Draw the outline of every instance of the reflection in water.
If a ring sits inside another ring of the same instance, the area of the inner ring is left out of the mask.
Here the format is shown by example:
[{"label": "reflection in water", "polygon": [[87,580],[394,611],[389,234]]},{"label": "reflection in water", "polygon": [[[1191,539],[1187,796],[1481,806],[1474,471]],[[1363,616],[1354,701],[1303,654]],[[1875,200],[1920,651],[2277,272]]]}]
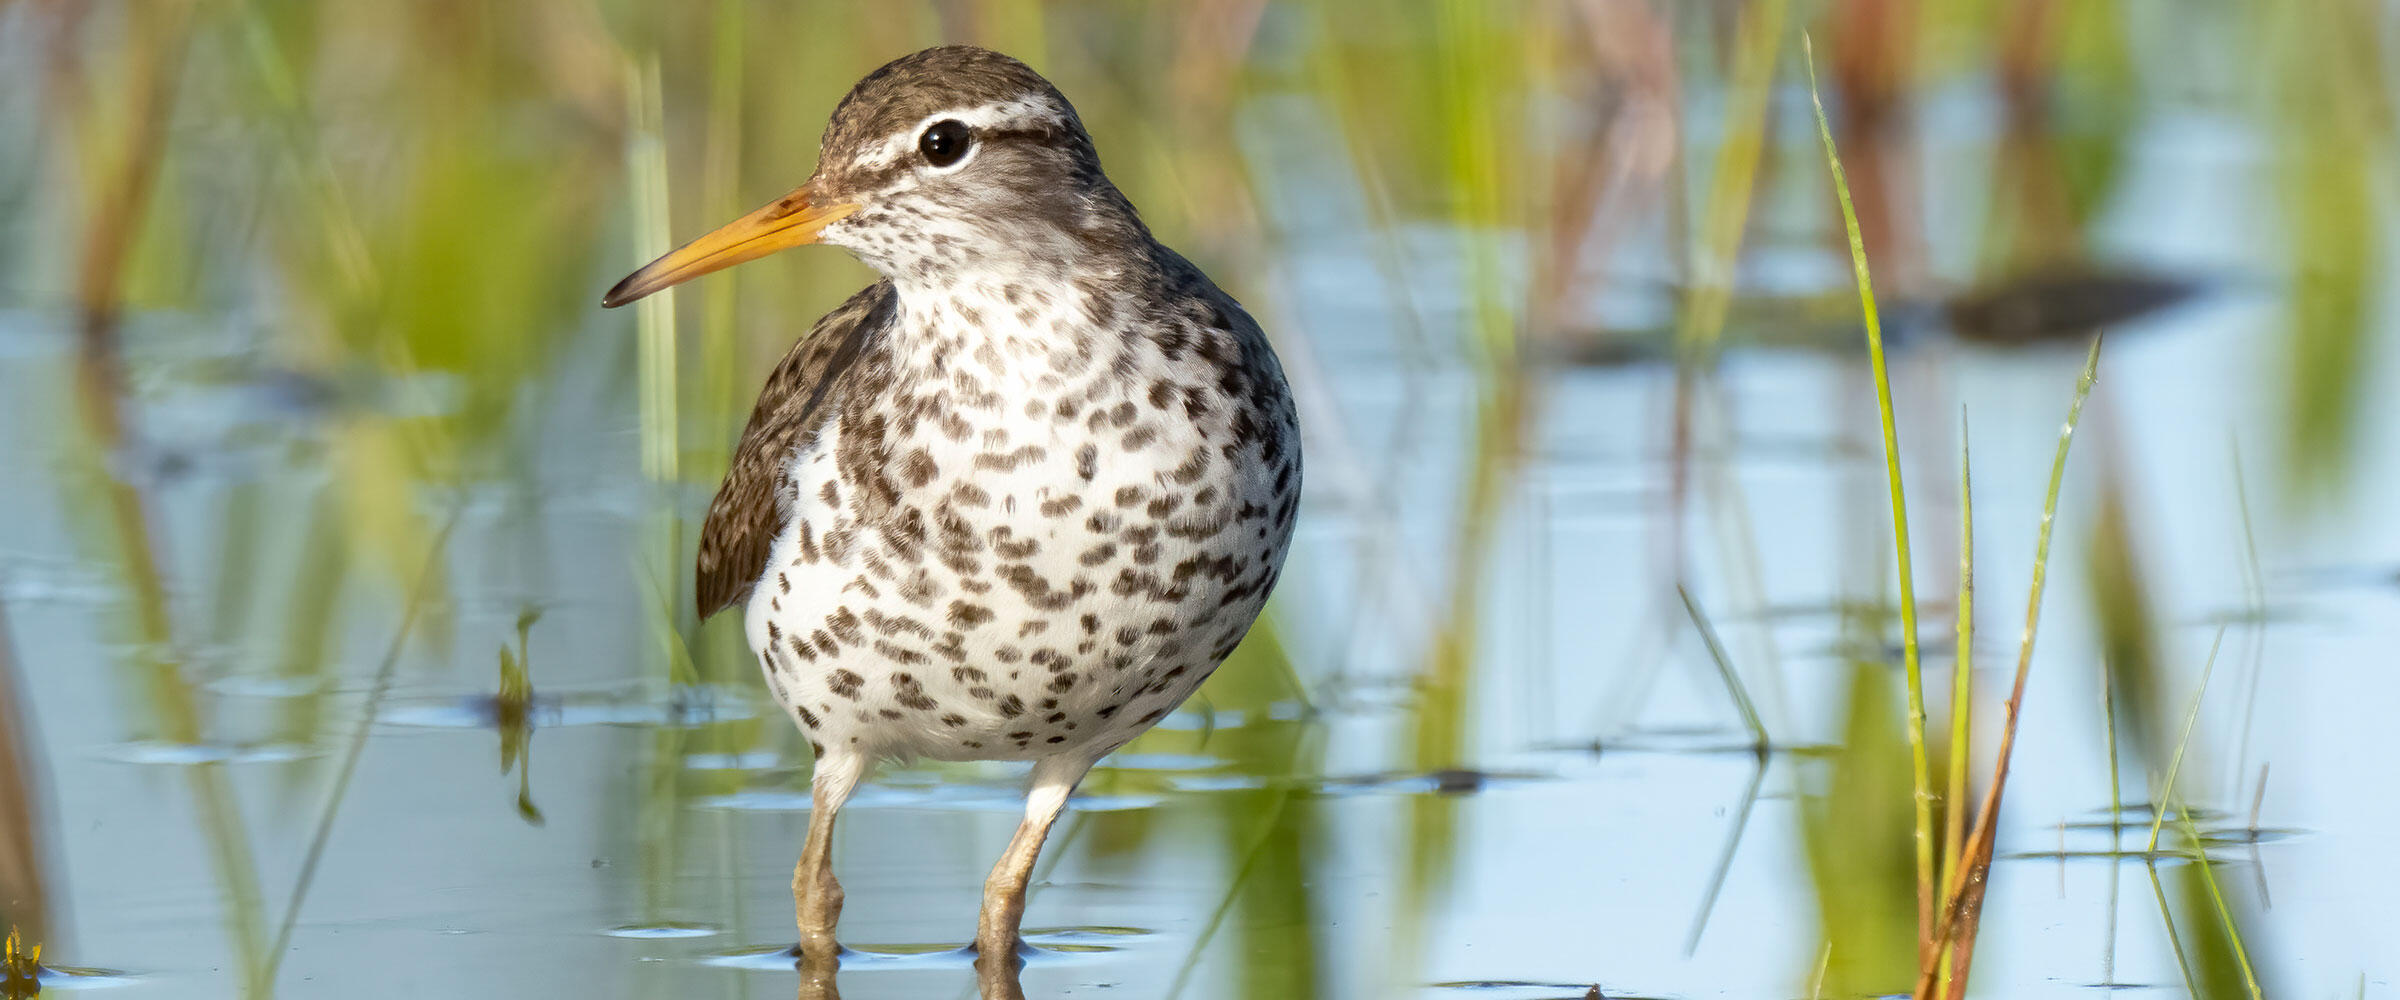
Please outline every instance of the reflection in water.
[{"label": "reflection in water", "polygon": [[517,642],[514,651],[504,645],[500,648],[498,689],[493,699],[495,726],[500,736],[500,765],[504,774],[514,770],[519,778],[517,809],[526,822],[538,826],[545,822],[541,811],[533,804],[531,794],[531,746],[533,730],[530,715],[533,698],[528,647],[531,628],[540,616],[539,610],[530,607],[519,612],[516,624]]},{"label": "reflection in water", "polygon": [[27,968],[38,962],[40,948],[50,939],[49,892],[43,870],[43,848],[39,837],[48,827],[36,809],[44,794],[26,730],[26,720],[19,692],[21,684],[5,612],[0,614],[0,918],[7,930],[7,973],[16,976],[21,945],[30,944]]},{"label": "reflection in water", "polygon": [[[983,1000],[1024,1000],[1025,994],[1021,980],[1025,963],[1021,957],[1011,955],[1006,961],[988,962],[979,956],[972,961],[977,995]],[[839,987],[840,958],[802,958],[798,964],[799,983],[796,1000],[839,1000],[841,995]]]}]

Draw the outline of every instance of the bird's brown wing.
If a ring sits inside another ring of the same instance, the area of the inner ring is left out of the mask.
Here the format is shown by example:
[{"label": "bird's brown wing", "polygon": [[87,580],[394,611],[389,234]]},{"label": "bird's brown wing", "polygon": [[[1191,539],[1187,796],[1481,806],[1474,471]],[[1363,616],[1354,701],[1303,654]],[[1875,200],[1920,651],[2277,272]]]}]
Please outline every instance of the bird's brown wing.
[{"label": "bird's brown wing", "polygon": [[875,334],[891,321],[895,295],[889,282],[877,282],[822,318],[787,354],[769,376],[739,442],[726,477],[708,511],[699,543],[696,570],[696,601],[701,620],[742,599],[764,574],[772,543],[792,514],[781,497],[783,475],[795,451],[814,435],[834,408],[829,401]]}]

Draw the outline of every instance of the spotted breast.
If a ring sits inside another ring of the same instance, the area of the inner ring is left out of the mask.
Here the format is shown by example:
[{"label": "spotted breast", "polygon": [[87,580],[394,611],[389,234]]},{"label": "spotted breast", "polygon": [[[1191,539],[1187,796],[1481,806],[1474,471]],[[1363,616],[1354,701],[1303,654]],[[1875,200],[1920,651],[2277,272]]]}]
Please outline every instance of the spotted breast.
[{"label": "spotted breast", "polygon": [[918,306],[879,283],[835,315],[855,319],[855,330],[822,329],[793,352],[854,350],[856,357],[827,384],[822,424],[792,442],[777,491],[786,516],[747,604],[747,629],[771,689],[814,743],[886,758],[1029,759],[1067,753],[1094,759],[1137,735],[1185,699],[1243,637],[1280,572],[1296,509],[1299,475],[1295,417],[1277,364],[1248,315],[1171,252],[1142,280],[1099,285],[1026,281],[967,282]]}]

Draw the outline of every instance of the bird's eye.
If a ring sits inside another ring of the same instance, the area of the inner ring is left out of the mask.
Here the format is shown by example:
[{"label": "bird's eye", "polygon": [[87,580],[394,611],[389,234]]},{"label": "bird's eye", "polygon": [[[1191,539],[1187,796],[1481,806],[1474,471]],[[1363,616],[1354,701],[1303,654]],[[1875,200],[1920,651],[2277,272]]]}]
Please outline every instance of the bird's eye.
[{"label": "bird's eye", "polygon": [[971,136],[968,126],[958,120],[946,119],[929,126],[920,136],[919,150],[929,164],[936,167],[946,167],[957,163],[969,149]]}]

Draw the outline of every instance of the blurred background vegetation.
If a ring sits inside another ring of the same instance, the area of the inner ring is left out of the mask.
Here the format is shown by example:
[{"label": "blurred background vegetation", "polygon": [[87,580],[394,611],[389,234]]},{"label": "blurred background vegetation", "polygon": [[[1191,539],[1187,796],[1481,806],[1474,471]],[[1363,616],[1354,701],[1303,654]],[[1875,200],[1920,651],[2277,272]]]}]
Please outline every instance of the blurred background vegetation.
[{"label": "blurred background vegetation", "polygon": [[[2147,985],[2212,997],[2388,990],[2390,937],[2395,905],[2351,903],[2345,879],[2400,895],[2372,822],[2379,743],[2335,720],[2394,691],[2365,673],[2393,635],[2388,319],[2398,8],[2372,0],[2194,5],[2128,0],[1542,0],[1075,2],[0,0],[0,513],[0,663],[0,898],[54,975],[181,995],[489,989],[772,993],[807,749],[760,699],[737,624],[693,621],[688,569],[696,528],[764,370],[870,272],[833,251],[782,255],[613,314],[596,298],[620,273],[805,179],[826,113],[859,75],[929,43],[974,41],[1026,59],[1076,101],[1113,176],[1159,233],[1252,307],[1275,337],[1305,408],[1312,493],[1291,581],[1260,629],[1187,711],[1094,777],[1043,895],[1090,923],[1051,936],[1026,979],[1193,995],[1885,994],[1916,989],[1939,902],[1911,855],[1940,830],[1944,874],[1968,866],[2021,651],[2032,689],[1996,847],[1981,996]],[[961,935],[1006,773],[934,766],[891,774],[840,850],[860,941],[928,944]],[[1806,30],[1882,323],[1873,364],[1801,53]],[[901,946],[843,983],[855,995],[957,995],[964,975]],[[2088,344],[2113,327],[2064,491],[2043,480]],[[2039,567],[2065,620],[2035,632],[2016,609]],[[1890,487],[1905,466],[1914,565],[1896,560]],[[1630,888],[1656,844],[1680,879],[1659,899]],[[1880,450],[1875,387],[1888,347],[1894,452]],[[2047,487],[2063,524],[2054,561],[2034,559]],[[2278,900],[2261,851],[2293,852]]]}]

